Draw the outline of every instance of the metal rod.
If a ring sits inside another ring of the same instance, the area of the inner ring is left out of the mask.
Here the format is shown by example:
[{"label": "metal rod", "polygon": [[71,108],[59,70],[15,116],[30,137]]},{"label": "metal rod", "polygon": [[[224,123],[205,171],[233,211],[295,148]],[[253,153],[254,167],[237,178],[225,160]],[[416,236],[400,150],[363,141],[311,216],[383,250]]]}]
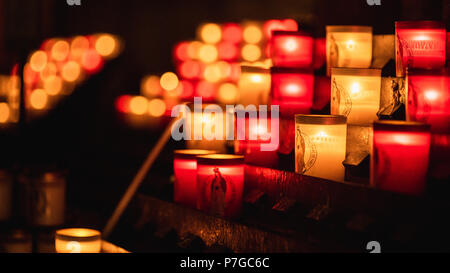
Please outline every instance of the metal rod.
[{"label": "metal rod", "polygon": [[154,162],[161,152],[165,145],[168,141],[170,139],[172,126],[179,118],[174,118],[167,127],[164,132],[159,139],[157,143],[153,148],[132,181],[127,190],[118,204],[113,214],[109,219],[102,233],[103,238],[107,238],[115,227],[117,223],[121,216],[141,184]]}]

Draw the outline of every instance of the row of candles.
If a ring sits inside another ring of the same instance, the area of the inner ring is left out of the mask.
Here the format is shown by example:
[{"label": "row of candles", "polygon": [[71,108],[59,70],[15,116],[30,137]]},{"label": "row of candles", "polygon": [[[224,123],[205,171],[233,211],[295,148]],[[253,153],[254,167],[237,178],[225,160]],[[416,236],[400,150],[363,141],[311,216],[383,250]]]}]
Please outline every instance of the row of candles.
[{"label": "row of candles", "polygon": [[[271,56],[274,67],[269,68],[242,67],[241,80],[247,75],[254,79],[268,76],[270,84],[262,87],[250,81],[246,87],[238,90],[241,97],[247,90],[251,95],[247,104],[260,104],[266,102],[280,106],[281,119],[295,119],[295,167],[297,173],[337,181],[344,181],[347,135],[347,127],[353,125],[370,127],[374,133],[369,138],[372,145],[370,178],[372,186],[380,189],[420,196],[425,191],[432,134],[450,134],[450,73],[445,67],[447,33],[443,24],[438,22],[397,22],[395,36],[397,77],[406,77],[406,95],[404,99],[407,121],[378,121],[382,85],[381,69],[371,68],[373,44],[372,28],[363,26],[328,26],[326,41],[327,71],[331,77],[329,86],[331,115],[309,115],[314,99],[314,40],[309,34],[299,31],[273,31],[271,41]],[[193,145],[191,140],[187,144],[188,148],[206,148],[211,150],[189,150],[175,151],[174,168],[176,180],[174,187],[174,198],[175,202],[210,213],[227,217],[236,217],[241,208],[245,158],[221,154],[212,150],[216,148],[221,151],[220,143],[202,140]],[[267,161],[270,153],[246,149],[247,144],[237,140],[234,144],[236,152],[242,151],[246,158],[252,155]],[[202,117],[194,118],[206,122],[201,113]]]}]

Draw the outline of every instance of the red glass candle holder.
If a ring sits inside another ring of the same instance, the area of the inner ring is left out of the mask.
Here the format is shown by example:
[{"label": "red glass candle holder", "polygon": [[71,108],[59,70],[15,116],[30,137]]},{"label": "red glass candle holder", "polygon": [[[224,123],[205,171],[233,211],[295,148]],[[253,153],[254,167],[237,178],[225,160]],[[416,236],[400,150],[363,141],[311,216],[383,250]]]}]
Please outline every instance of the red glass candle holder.
[{"label": "red glass candle holder", "polygon": [[298,31],[274,31],[272,36],[271,47],[272,52],[271,55],[274,66],[283,67],[291,67],[306,68],[311,67],[313,62],[314,40],[310,34]]},{"label": "red glass candle holder", "polygon": [[237,155],[215,154],[213,155],[197,156],[197,190],[198,188],[197,208],[202,211],[206,212],[210,214],[227,218],[234,218],[239,216],[241,211],[244,185],[244,157]]},{"label": "red glass candle holder", "polygon": [[278,160],[278,156],[277,151],[279,147],[280,139],[279,137],[280,133],[279,117],[273,117],[269,111],[266,117],[257,116],[259,112],[254,112],[243,118],[241,122],[237,121],[236,123],[235,130],[237,135],[235,139],[235,153],[238,154],[245,155],[245,163],[260,166],[274,167],[277,166]]},{"label": "red glass candle holder", "polygon": [[409,70],[407,77],[407,96],[408,100],[406,108],[407,120],[412,121],[420,121],[431,125],[431,131],[434,133],[450,133],[450,69],[442,69],[440,70]]},{"label": "red glass candle holder", "polygon": [[374,123],[373,127],[374,131],[373,136],[373,156],[371,162],[371,185],[379,189],[413,195],[419,195],[424,192],[426,184],[426,176],[429,162],[430,140],[429,125],[417,122],[393,121],[379,121]]},{"label": "red glass candle holder", "polygon": [[197,161],[196,157],[200,155],[207,155],[216,153],[215,151],[207,150],[176,150],[174,153],[174,172],[175,176],[174,189],[174,202],[193,208],[196,208],[197,200]]},{"label": "red glass candle holder", "polygon": [[395,23],[396,31],[395,39],[396,51],[396,57],[397,77],[406,76],[406,68],[413,68],[430,69],[443,68],[445,64],[446,52],[446,30],[444,25],[442,22],[432,21],[402,21]]},{"label": "red glass candle holder", "polygon": [[272,79],[271,84],[271,105],[280,105],[280,115],[287,117],[292,117],[296,114],[308,114],[313,103],[314,83],[314,76],[312,70],[306,69],[289,68],[271,67],[271,74]]}]

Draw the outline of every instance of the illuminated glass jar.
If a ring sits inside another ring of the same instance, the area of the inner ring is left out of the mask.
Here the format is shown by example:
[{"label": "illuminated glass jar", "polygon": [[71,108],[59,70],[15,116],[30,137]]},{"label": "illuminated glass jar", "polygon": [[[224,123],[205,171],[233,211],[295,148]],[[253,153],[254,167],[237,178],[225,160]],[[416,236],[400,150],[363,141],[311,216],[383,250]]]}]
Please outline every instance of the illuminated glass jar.
[{"label": "illuminated glass jar", "polygon": [[296,114],[308,114],[313,103],[314,89],[314,76],[311,70],[307,69],[306,69],[271,67],[271,105],[280,105],[280,115],[287,117],[293,116]]},{"label": "illuminated glass jar", "polygon": [[296,115],[296,120],[295,163],[296,172],[305,175],[322,178],[335,181],[344,181],[345,169],[342,163],[345,159],[346,153],[346,148],[347,126],[345,116],[327,115]]},{"label": "illuminated glass jar", "polygon": [[426,185],[426,175],[429,161],[430,139],[429,125],[423,123],[399,121],[379,121],[374,123],[373,127],[374,131],[373,136],[373,154],[371,162],[371,185],[379,189],[407,194],[416,195],[423,193]]},{"label": "illuminated glass jar", "polygon": [[406,105],[407,120],[423,122],[431,125],[431,131],[434,133],[450,133],[450,71],[447,69],[443,69],[439,70],[408,70],[407,81],[407,94],[408,102]]},{"label": "illuminated glass jar", "polygon": [[260,105],[267,104],[270,92],[271,82],[270,70],[258,67],[242,66],[241,69],[241,75],[238,82],[238,89],[239,91],[237,103],[246,106],[250,104],[256,105]]},{"label": "illuminated glass jar", "polygon": [[92,229],[78,228],[70,228],[66,229],[63,229],[56,231],[55,240],[55,248],[57,253],[100,253],[102,244],[101,236],[101,232]]},{"label": "illuminated glass jar", "polygon": [[361,69],[339,68],[332,68],[331,85],[331,115],[342,115],[347,117],[347,123],[354,125],[372,124],[373,121],[378,120],[377,113],[379,110],[380,105],[381,83],[381,69]]},{"label": "illuminated glass jar", "polygon": [[372,61],[372,41],[373,37],[372,32],[372,27],[366,26],[326,26],[326,43],[327,65],[327,71],[329,76],[331,72],[331,68],[337,67],[358,68],[369,68]]},{"label": "illuminated glass jar", "polygon": [[58,226],[63,224],[65,219],[66,193],[66,182],[64,174],[61,172],[50,171],[36,174],[34,173],[22,175],[19,178],[21,188],[20,193],[20,200],[21,212],[27,223],[32,226],[39,226],[43,227]]},{"label": "illuminated glass jar", "polygon": [[202,211],[206,212],[210,214],[227,218],[234,218],[239,216],[241,212],[244,186],[244,157],[239,155],[215,154],[213,155],[197,156],[197,192],[198,190],[197,208]]},{"label": "illuminated glass jar", "polygon": [[10,174],[6,171],[4,170],[0,170],[0,223],[9,219],[11,215],[12,202],[13,194],[13,187],[12,178]]},{"label": "illuminated glass jar", "polygon": [[395,23],[396,33],[395,37],[397,77],[401,77],[406,75],[406,68],[417,68],[428,69],[443,68],[445,64],[446,52],[446,31],[445,26],[442,22],[432,21],[401,21]]},{"label": "illuminated glass jar", "polygon": [[197,200],[197,161],[196,157],[199,155],[203,155],[214,154],[216,151],[204,150],[176,150],[174,153],[174,172],[175,176],[174,189],[174,202],[193,208],[196,208]]},{"label": "illuminated glass jar", "polygon": [[299,31],[274,31],[272,36],[271,45],[271,49],[272,51],[271,56],[274,66],[281,67],[288,67],[307,68],[313,65],[314,40],[310,34]]},{"label": "illuminated glass jar", "polygon": [[220,152],[225,152],[226,150],[227,126],[226,117],[227,116],[223,107],[220,107],[222,112],[216,112],[212,111],[218,106],[214,105],[203,104],[195,112],[194,104],[190,104],[189,107],[191,109],[190,116],[187,116],[186,121],[186,126],[190,127],[191,135],[191,139],[186,141],[186,147],[189,149],[195,149],[212,150]]}]

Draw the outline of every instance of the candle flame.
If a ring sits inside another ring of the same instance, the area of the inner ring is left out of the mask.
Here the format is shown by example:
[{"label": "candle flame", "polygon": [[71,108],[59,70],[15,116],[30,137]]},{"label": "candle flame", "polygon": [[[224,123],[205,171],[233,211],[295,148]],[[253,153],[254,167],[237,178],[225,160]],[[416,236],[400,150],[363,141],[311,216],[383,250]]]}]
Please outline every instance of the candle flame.
[{"label": "candle flame", "polygon": [[296,41],[292,39],[290,39],[285,42],[284,46],[286,50],[291,52],[296,50],[298,46],[297,45]]},{"label": "candle flame", "polygon": [[356,82],[352,84],[351,91],[352,94],[356,94],[360,92],[361,91],[361,87],[359,83]]},{"label": "candle flame", "polygon": [[352,50],[356,49],[355,48],[356,43],[352,40],[348,40],[350,41],[347,41],[347,49]]},{"label": "candle flame", "polygon": [[290,84],[288,85],[287,85],[285,89],[287,93],[294,94],[298,93],[300,90],[299,86],[295,84]]},{"label": "candle flame", "polygon": [[438,93],[436,90],[429,90],[425,92],[425,96],[427,100],[433,101],[437,99],[439,94]]}]

